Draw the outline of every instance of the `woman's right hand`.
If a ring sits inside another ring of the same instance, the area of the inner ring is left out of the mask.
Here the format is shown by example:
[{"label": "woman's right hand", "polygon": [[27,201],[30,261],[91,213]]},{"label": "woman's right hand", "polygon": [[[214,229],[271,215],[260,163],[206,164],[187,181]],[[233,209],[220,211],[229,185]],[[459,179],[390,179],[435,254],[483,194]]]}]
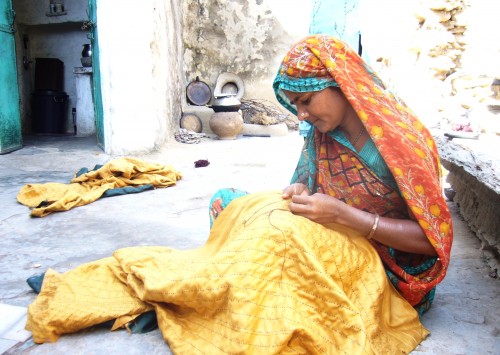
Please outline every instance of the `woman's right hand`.
[{"label": "woman's right hand", "polygon": [[301,183],[295,183],[283,189],[283,193],[282,195],[283,199],[289,199],[294,195],[302,195],[309,196],[311,193],[307,186],[305,184]]}]

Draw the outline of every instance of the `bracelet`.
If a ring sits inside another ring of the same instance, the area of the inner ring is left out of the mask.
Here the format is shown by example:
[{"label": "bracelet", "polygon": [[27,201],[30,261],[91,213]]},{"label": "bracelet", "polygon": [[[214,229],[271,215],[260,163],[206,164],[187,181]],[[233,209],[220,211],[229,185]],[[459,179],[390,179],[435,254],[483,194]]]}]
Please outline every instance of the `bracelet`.
[{"label": "bracelet", "polygon": [[380,217],[378,214],[375,214],[375,219],[369,234],[367,235],[366,239],[370,240],[371,239],[372,239],[378,227],[378,225]]}]

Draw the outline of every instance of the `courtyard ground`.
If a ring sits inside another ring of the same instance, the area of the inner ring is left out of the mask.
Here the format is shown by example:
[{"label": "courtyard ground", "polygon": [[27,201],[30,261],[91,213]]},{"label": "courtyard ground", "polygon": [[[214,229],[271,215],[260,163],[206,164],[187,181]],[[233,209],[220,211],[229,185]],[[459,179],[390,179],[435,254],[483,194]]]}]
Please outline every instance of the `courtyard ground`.
[{"label": "courtyard ground", "polygon": [[[62,337],[55,343],[38,345],[33,343],[28,332],[24,331],[26,308],[37,296],[27,285],[26,279],[49,268],[64,272],[86,262],[108,256],[116,249],[130,246],[161,245],[183,249],[194,248],[204,244],[209,232],[208,203],[213,193],[219,188],[234,187],[252,192],[281,189],[288,184],[302,146],[302,140],[295,131],[281,137],[244,137],[234,140],[216,140],[204,137],[199,144],[170,143],[160,152],[135,157],[172,166],[184,176],[175,186],[141,193],[101,199],[93,203],[64,212],[55,213],[43,218],[32,218],[27,207],[16,202],[16,196],[22,186],[31,183],[59,182],[67,183],[81,167],[91,168],[117,157],[106,155],[96,146],[93,138],[59,137],[26,137],[24,149],[0,156],[0,280],[0,353],[15,354],[160,354],[169,353],[168,347],[158,330],[145,334],[130,335],[125,331],[111,332],[105,329],[94,329]],[[415,350],[414,354],[500,354],[500,282],[483,261],[479,243],[459,214],[454,202],[448,202],[453,216],[455,237],[448,275],[438,288],[432,309],[422,317],[422,321],[432,334]],[[194,161],[205,158],[211,165],[195,169]]]}]

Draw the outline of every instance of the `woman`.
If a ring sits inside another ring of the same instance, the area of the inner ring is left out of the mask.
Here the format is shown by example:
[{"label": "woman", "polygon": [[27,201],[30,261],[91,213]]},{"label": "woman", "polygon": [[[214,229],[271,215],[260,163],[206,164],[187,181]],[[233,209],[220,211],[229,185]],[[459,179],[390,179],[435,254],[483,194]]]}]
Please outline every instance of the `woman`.
[{"label": "woman", "polygon": [[[355,52],[343,42],[327,35],[312,35],[295,44],[284,58],[273,85],[278,101],[302,121],[307,121],[314,126],[308,135],[291,185],[284,189],[282,198],[291,199],[290,208],[293,213],[322,224],[337,223],[358,231],[372,241],[384,263],[390,280],[406,299],[422,314],[429,309],[434,296],[435,287],[444,277],[448,266],[452,239],[452,222],[440,185],[440,164],[435,144],[429,132],[397,97],[385,89],[383,83]],[[222,191],[213,198],[214,207],[226,206],[233,196],[238,197],[242,192]],[[216,209],[211,212],[212,220],[220,209]]]},{"label": "woman", "polygon": [[[48,269],[38,298],[29,307],[26,329],[31,331],[35,342],[55,341],[60,335],[112,320],[114,329],[125,326],[130,329],[139,316],[154,311],[162,334],[174,353],[322,354],[409,353],[428,335],[412,305],[420,309],[429,307],[431,291],[445,275],[451,241],[451,221],[439,188],[439,164],[432,139],[411,113],[386,92],[358,57],[341,42],[328,36],[312,36],[294,45],[283,62],[274,84],[278,99],[288,108],[313,124],[291,185],[283,190],[250,194],[232,189],[221,190],[211,201],[211,233],[205,245],[193,250],[175,250],[165,247],[131,247],[116,251],[112,257],[82,265],[61,275]],[[386,272],[401,293],[391,286]]]}]

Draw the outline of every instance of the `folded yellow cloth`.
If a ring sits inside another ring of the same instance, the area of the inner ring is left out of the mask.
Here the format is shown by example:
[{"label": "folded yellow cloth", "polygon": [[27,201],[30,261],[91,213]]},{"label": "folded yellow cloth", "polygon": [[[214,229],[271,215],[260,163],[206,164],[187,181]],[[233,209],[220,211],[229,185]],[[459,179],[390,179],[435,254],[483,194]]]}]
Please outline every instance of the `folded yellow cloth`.
[{"label": "folded yellow cloth", "polygon": [[57,183],[29,184],[23,186],[17,196],[17,200],[21,203],[32,208],[31,215],[37,217],[42,217],[57,211],[65,211],[75,207],[88,204],[100,198],[104,192],[110,189],[151,184],[156,187],[166,187],[174,185],[182,178],[182,174],[169,166],[148,162],[138,159],[125,157],[112,160],[98,169],[73,178],[70,184]]},{"label": "folded yellow cloth", "polygon": [[206,245],[197,249],[184,251],[163,247],[132,247],[116,251],[112,257],[85,265],[61,275],[51,271],[47,272],[40,295],[29,307],[26,328],[31,331],[35,342],[55,341],[59,335],[118,317],[119,324],[154,306],[162,335],[174,353],[183,354],[203,353],[290,354],[383,354],[410,353],[429,333],[420,323],[417,311],[390,285],[377,252],[366,239],[350,230],[334,225],[325,227],[291,213],[280,191],[247,195],[233,201],[216,219]]}]

